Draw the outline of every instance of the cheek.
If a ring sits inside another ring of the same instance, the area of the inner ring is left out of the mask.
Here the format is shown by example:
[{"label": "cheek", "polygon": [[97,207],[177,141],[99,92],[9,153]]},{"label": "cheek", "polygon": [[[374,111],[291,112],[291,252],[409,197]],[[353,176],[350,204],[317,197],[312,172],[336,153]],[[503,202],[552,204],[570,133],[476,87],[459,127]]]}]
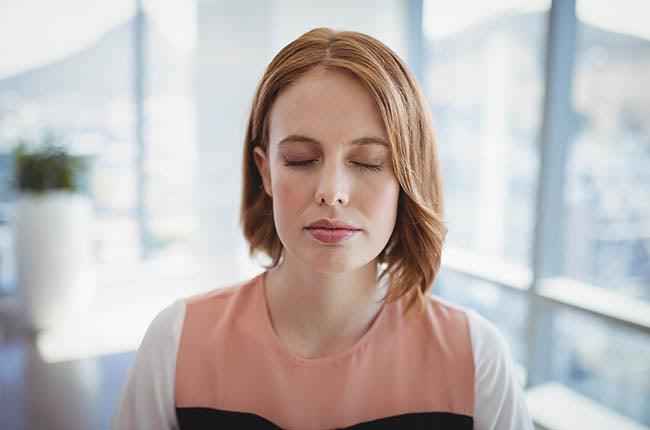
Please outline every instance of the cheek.
[{"label": "cheek", "polygon": [[295,221],[297,213],[298,215],[306,203],[305,187],[300,185],[294,178],[288,177],[283,177],[279,175],[273,184],[273,196],[274,212],[277,221],[282,222],[284,219],[287,222]]},{"label": "cheek", "polygon": [[387,181],[380,186],[374,189],[373,192],[365,193],[363,197],[365,206],[371,219],[377,228],[384,229],[392,231],[396,218],[397,206],[400,188],[398,181],[394,178],[391,180]]}]

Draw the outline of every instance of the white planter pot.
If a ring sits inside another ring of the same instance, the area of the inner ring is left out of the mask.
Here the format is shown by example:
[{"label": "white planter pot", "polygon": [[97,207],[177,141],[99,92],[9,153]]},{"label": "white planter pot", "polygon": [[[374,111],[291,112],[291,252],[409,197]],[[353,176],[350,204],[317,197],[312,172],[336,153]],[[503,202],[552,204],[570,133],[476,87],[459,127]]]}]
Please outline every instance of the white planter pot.
[{"label": "white planter pot", "polygon": [[90,200],[87,196],[66,191],[53,191],[42,194],[22,193],[17,198],[13,220],[15,251],[17,269],[16,273],[18,293],[24,307],[26,320],[36,330],[50,329],[64,323],[72,317],[87,310],[93,300],[96,288],[92,248],[92,210]]}]

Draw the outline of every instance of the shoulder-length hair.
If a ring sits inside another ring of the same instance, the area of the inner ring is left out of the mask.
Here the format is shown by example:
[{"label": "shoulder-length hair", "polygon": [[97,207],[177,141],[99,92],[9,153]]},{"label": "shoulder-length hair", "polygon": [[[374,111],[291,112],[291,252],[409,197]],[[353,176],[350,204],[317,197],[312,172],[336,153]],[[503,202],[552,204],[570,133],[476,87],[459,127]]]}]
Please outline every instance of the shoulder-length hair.
[{"label": "shoulder-length hair", "polygon": [[268,154],[269,135],[268,116],[272,105],[278,94],[292,82],[316,67],[352,73],[369,90],[375,100],[383,121],[389,142],[395,174],[400,186],[396,225],[386,246],[377,257],[382,269],[378,280],[388,276],[389,284],[384,302],[390,303],[407,294],[411,295],[404,316],[416,303],[421,310],[440,266],[442,248],[447,231],[443,218],[443,188],[436,143],[426,102],[418,83],[403,61],[390,49],[377,39],[361,33],[349,31],[338,32],[325,28],[316,28],[304,34],[284,47],[273,59],[263,74],[253,98],[243,149],[243,190],[240,219],[251,257],[259,251],[271,258],[272,262],[266,269],[279,265],[283,247],[275,229],[271,199],[264,191],[260,174],[254,162],[253,151],[257,145]]}]

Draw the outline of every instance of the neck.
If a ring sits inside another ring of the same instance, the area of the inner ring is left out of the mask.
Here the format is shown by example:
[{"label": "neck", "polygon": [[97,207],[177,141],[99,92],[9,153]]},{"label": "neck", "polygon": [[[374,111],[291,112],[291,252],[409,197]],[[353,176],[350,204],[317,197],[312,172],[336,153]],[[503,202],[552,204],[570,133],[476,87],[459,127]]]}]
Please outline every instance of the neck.
[{"label": "neck", "polygon": [[377,279],[378,275],[376,261],[350,272],[332,274],[316,272],[291,258],[286,253],[282,263],[266,273],[266,293],[270,316],[277,335],[290,349],[300,351],[299,355],[308,356],[317,356],[334,353],[354,344],[367,330],[372,324],[382,307],[381,300],[387,289],[379,286]]}]

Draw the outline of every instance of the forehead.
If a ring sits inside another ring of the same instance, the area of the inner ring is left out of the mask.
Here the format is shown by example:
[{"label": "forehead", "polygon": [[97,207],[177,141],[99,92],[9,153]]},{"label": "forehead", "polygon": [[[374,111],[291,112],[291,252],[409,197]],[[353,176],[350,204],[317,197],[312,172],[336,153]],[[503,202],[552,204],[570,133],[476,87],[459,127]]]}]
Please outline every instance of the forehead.
[{"label": "forehead", "polygon": [[302,136],[310,139],[296,139],[305,143],[310,140],[315,144],[330,142],[343,142],[352,143],[356,138],[358,143],[368,143],[359,138],[372,137],[376,140],[387,142],[384,124],[374,99],[367,88],[355,77],[345,72],[320,69],[306,73],[282,91],[274,102],[269,115],[269,138],[271,143],[277,144],[291,136]]}]

